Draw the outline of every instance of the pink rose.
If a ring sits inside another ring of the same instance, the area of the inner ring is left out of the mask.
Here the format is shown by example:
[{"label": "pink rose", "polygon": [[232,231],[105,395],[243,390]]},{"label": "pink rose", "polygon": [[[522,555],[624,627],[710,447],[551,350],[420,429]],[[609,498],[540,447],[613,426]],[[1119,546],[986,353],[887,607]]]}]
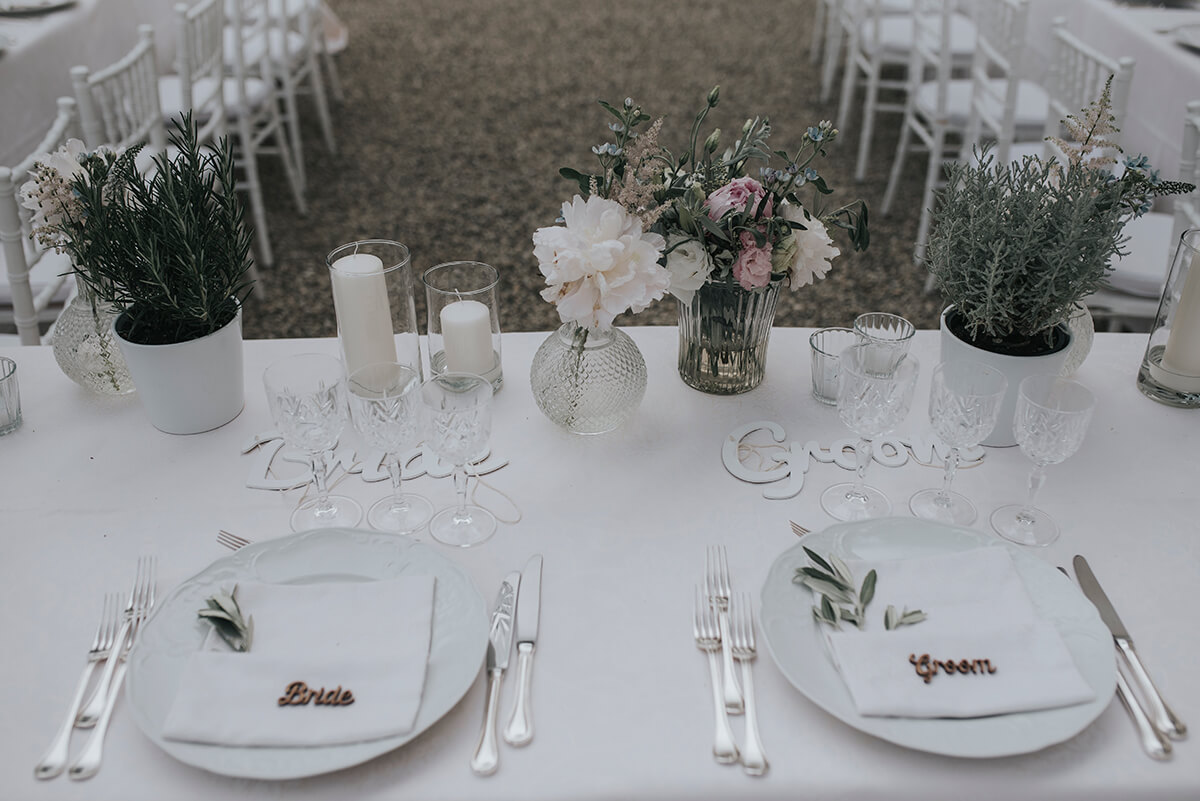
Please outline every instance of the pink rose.
[{"label": "pink rose", "polygon": [[[757,205],[758,200],[765,196],[765,191],[761,184],[752,178],[748,177],[740,177],[711,193],[708,197],[706,202],[709,217],[714,221],[718,221],[727,213],[732,210],[746,210],[753,211]],[[773,213],[770,202],[764,213],[769,214]]]},{"label": "pink rose", "polygon": [[769,243],[762,247],[758,246],[752,233],[743,230],[740,236],[741,250],[732,268],[734,277],[742,287],[748,290],[764,287],[769,283],[772,270],[771,257],[772,250]]}]

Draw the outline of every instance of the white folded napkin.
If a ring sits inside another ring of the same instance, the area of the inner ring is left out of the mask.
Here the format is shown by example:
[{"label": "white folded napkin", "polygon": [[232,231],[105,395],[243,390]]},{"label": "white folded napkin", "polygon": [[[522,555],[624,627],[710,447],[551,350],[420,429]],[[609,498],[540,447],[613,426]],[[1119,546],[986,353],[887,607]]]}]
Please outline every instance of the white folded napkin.
[{"label": "white folded napkin", "polygon": [[[969,718],[1073,705],[1094,699],[1094,692],[1081,675],[1054,624],[1039,619],[1006,548],[986,547],[954,554],[877,562],[846,562],[859,584],[871,569],[877,570],[877,590],[867,610],[864,630],[843,623],[843,631],[826,630],[832,658],[849,689],[858,712],[865,716]],[[884,610],[891,604],[899,611],[921,609],[928,617],[923,621],[887,632],[883,623]]]},{"label": "white folded napkin", "polygon": [[244,616],[254,618],[253,644],[247,653],[233,653],[213,635],[189,658],[162,731],[165,739],[238,746],[320,746],[372,740],[404,733],[412,729],[421,698],[430,643],[434,588],[433,576],[412,576],[382,581],[296,585],[238,583],[237,598]]}]

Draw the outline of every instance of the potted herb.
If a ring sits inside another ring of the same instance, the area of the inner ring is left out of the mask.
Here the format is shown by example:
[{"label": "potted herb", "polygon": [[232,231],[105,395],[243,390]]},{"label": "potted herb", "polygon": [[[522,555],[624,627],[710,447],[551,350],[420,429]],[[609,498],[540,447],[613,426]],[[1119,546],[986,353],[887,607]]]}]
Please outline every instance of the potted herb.
[{"label": "potted herb", "polygon": [[[1106,137],[1115,131],[1107,84],[1101,95],[1079,118],[1070,115],[1065,122],[1072,140],[1054,140],[1065,156],[1065,163],[1033,157],[998,165],[986,146],[973,163],[959,162],[949,168],[947,184],[938,194],[933,230],[926,253],[927,266],[948,305],[942,315],[942,361],[963,358],[986,362],[1001,369],[1009,378],[1009,392],[1000,413],[1002,421],[1012,419],[1016,389],[1024,375],[1060,372],[1067,360],[1070,340],[1066,322],[1105,281],[1112,256],[1121,254],[1125,221],[1149,209],[1153,196],[1189,191],[1187,185],[1160,181],[1143,156],[1125,160],[1119,179],[1111,168],[1116,160],[1106,155]],[[1015,445],[1011,427],[1002,423],[983,444]]]},{"label": "potted herb", "polygon": [[118,152],[106,149],[84,154],[78,142],[67,143],[81,168],[67,177],[49,167],[36,171],[33,185],[25,188],[27,204],[35,209],[34,233],[71,255],[76,278],[101,300],[111,303],[119,313],[113,326],[118,342],[152,424],[169,433],[195,433],[221,426],[236,417],[244,405],[241,334],[241,305],[251,289],[250,234],[243,222],[243,208],[237,196],[232,153],[227,139],[213,149],[201,148],[190,115],[177,124],[169,139],[177,152],[157,154],[147,176],[134,164],[141,146]]}]

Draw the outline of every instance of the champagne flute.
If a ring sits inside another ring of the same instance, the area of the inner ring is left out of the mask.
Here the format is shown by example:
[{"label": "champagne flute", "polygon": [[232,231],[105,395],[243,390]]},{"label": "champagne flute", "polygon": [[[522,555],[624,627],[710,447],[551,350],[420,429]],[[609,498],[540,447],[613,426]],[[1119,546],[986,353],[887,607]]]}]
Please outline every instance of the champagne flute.
[{"label": "champagne flute", "polygon": [[910,509],[916,517],[970,526],[979,515],[972,501],[950,489],[960,460],[960,450],[977,446],[995,427],[1008,384],[1002,372],[979,362],[963,361],[938,364],[932,375],[928,413],[934,432],[951,449],[945,460],[945,470],[942,487],[920,490],[910,498]]},{"label": "champagne flute", "polygon": [[890,374],[877,374],[871,369],[880,364],[881,354],[876,345],[861,342],[846,349],[839,356],[839,384],[837,405],[840,418],[860,439],[856,447],[857,464],[855,481],[836,484],[825,490],[821,497],[821,507],[837,520],[857,520],[883,516],[891,512],[891,503],[882,491],[865,483],[865,471],[872,457],[872,440],[892,431],[907,415],[911,406],[919,364],[913,356],[903,356]]},{"label": "champagne flute", "polygon": [[299,506],[291,516],[291,528],[297,532],[315,528],[356,526],[362,519],[362,507],[350,497],[328,494],[326,452],[335,446],[347,422],[348,415],[342,361],[324,354],[306,353],[288,357],[269,366],[264,373],[264,385],[273,420],[287,445],[309,452],[318,497]]},{"label": "champagne flute", "polygon": [[1083,384],[1054,375],[1033,375],[1020,382],[1013,424],[1014,433],[1021,451],[1035,463],[1028,480],[1029,492],[1025,505],[1008,505],[996,509],[991,516],[992,527],[1004,538],[1023,545],[1046,546],[1054,542],[1059,534],[1059,527],[1050,515],[1034,506],[1038,492],[1044,484],[1046,465],[1060,463],[1077,451],[1085,436],[1095,404],[1095,396]]},{"label": "champagne flute", "polygon": [[349,376],[348,382],[350,411],[355,427],[371,446],[384,451],[392,486],[392,494],[374,503],[367,511],[367,521],[374,529],[401,534],[413,533],[425,525],[433,514],[432,502],[420,495],[401,492],[403,456],[420,443],[420,375],[414,368],[395,362],[381,362],[361,367]]},{"label": "champagne flute", "polygon": [[420,391],[424,416],[425,445],[435,456],[454,464],[454,481],[458,503],[437,513],[430,522],[431,535],[439,542],[460,547],[470,547],[482,543],[492,536],[496,527],[495,517],[484,508],[467,503],[467,483],[466,464],[473,457],[483,452],[490,438],[492,385],[481,376],[468,373],[446,372],[432,378],[423,384]]}]

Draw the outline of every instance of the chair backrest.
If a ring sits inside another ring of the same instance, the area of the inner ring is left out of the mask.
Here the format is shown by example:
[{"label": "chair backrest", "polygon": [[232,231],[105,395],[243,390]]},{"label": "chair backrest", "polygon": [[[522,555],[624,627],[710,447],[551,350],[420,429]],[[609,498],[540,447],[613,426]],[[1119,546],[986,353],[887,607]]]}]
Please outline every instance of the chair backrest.
[{"label": "chair backrest", "polygon": [[[1053,54],[1044,88],[1049,98],[1049,113],[1046,119],[1045,137],[1061,136],[1061,121],[1069,115],[1078,116],[1082,110],[1098,99],[1108,78],[1112,76],[1110,102],[1117,132],[1108,136],[1106,141],[1114,148],[1119,147],[1119,135],[1126,113],[1135,63],[1134,59],[1126,57],[1115,59],[1106,56],[1067,31],[1065,17],[1053,21]],[[1047,141],[1046,156],[1055,155],[1056,148]]]},{"label": "chair backrest", "polygon": [[275,22],[266,0],[228,0],[225,11],[229,22],[226,44],[226,56],[236,83],[239,98],[245,106],[252,94],[247,83],[254,80],[264,81],[269,86],[275,86],[275,71],[268,43]]},{"label": "chair backrest", "polygon": [[138,27],[138,42],[128,54],[114,64],[93,73],[85,66],[72,67],[71,74],[86,144],[92,149],[106,144],[116,148],[123,148],[139,143],[147,143],[152,151],[160,151],[166,147],[166,136],[159,93],[153,30],[148,24]]},{"label": "chair backrest", "polygon": [[[1172,235],[1172,241],[1177,242],[1182,234],[1189,229],[1200,228],[1200,100],[1193,100],[1187,104],[1183,134],[1179,181],[1190,183],[1198,187],[1190,193],[1174,198],[1174,218]],[[1174,246],[1170,255],[1174,256]]]},{"label": "chair backrest", "polygon": [[985,137],[996,140],[995,159],[1001,164],[1009,162],[1009,150],[1015,137],[1016,117],[1021,68],[1026,43],[1029,0],[975,0],[974,15],[977,33],[976,49],[971,68],[971,102],[964,139],[963,155],[970,155],[973,146]]},{"label": "chair backrest", "polygon": [[12,298],[13,319],[22,345],[36,345],[41,343],[37,317],[47,306],[69,277],[65,274],[58,276],[41,288],[35,298],[28,273],[47,254],[31,236],[32,211],[23,207],[19,197],[21,187],[27,181],[37,155],[54,152],[68,140],[79,136],[78,117],[75,100],[59,97],[57,118],[35,151],[13,167],[0,167],[0,245]]},{"label": "chair backrest", "polygon": [[951,19],[955,11],[955,0],[915,0],[912,13],[913,37],[908,73],[910,98],[915,98],[917,87],[930,80],[936,87],[936,97],[933,110],[936,118],[933,123],[945,123],[948,106],[949,87],[954,64],[951,42]]},{"label": "chair backrest", "polygon": [[224,134],[225,116],[224,89],[224,48],[225,0],[201,0],[190,8],[184,3],[176,4],[177,33],[176,70],[179,77],[182,110],[192,110],[194,120],[198,126],[198,141],[205,142],[220,138]]}]

